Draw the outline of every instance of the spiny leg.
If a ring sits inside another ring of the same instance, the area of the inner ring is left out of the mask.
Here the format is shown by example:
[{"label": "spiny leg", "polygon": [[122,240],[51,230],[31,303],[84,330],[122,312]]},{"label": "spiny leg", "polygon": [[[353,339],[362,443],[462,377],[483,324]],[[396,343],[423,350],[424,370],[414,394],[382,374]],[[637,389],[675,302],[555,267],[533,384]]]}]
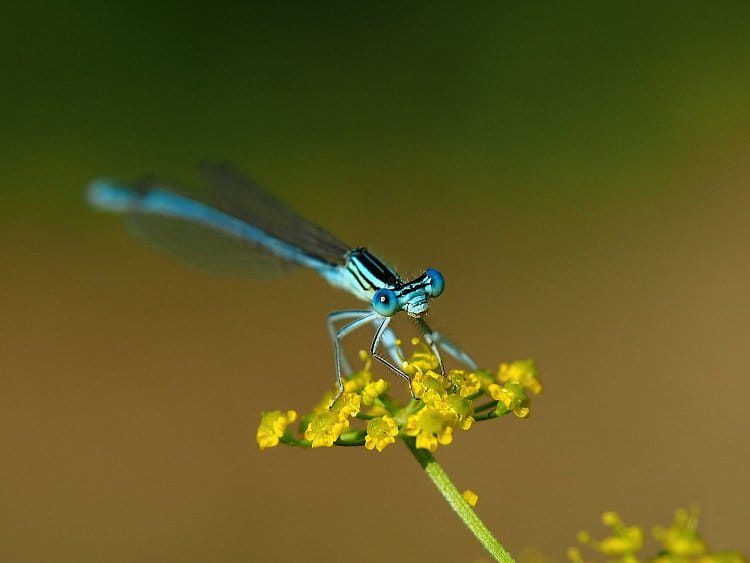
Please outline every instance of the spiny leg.
[{"label": "spiny leg", "polygon": [[[336,345],[337,332],[336,323],[345,319],[360,318],[373,312],[369,310],[342,310],[340,311],[332,312],[327,317],[327,326],[330,337],[335,349]],[[346,374],[351,373],[351,367],[345,352],[342,352],[341,356],[337,356],[337,366],[339,362]]]},{"label": "spiny leg", "polygon": [[418,323],[425,336],[429,335],[430,340],[436,345],[448,354],[468,367],[472,370],[476,370],[478,366],[471,356],[465,352],[451,341],[446,338],[438,332],[431,329],[424,320],[420,318]]},{"label": "spiny leg", "polygon": [[341,372],[341,338],[342,338],[357,328],[370,322],[378,315],[370,311],[363,311],[361,316],[350,322],[343,327],[335,334],[334,343],[336,374],[338,390],[335,396],[329,405],[329,409],[333,406],[340,396],[343,394],[344,388]]},{"label": "spiny leg", "polygon": [[421,317],[417,319],[417,323],[424,336],[427,343],[433,353],[436,357],[438,361],[441,375],[445,375],[445,368],[435,339],[432,332],[424,320]]},{"label": "spiny leg", "polygon": [[[392,328],[389,326],[383,330],[381,341],[383,346],[388,352],[395,365],[399,366],[402,365],[405,359],[397,337]],[[381,323],[381,319],[376,317],[373,321],[376,331]]]},{"label": "spiny leg", "polygon": [[378,353],[377,350],[378,345],[383,335],[388,328],[391,318],[389,317],[384,317],[376,332],[372,342],[370,352],[373,358],[377,359],[401,377],[407,381],[411,395],[414,398],[415,397],[412,385],[411,379],[408,374],[392,364],[385,358]]}]

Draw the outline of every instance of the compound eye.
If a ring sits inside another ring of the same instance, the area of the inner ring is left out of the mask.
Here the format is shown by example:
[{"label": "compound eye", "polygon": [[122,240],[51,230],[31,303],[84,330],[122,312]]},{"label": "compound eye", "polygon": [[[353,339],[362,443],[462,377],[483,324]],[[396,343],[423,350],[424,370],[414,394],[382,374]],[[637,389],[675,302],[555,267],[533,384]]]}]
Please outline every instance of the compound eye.
[{"label": "compound eye", "polygon": [[397,297],[394,291],[390,289],[384,288],[378,290],[374,295],[372,301],[373,309],[380,315],[386,317],[393,316],[399,309],[399,305]]},{"label": "compound eye", "polygon": [[424,273],[429,279],[429,283],[426,289],[427,294],[432,298],[437,297],[443,293],[445,286],[445,281],[443,275],[435,269],[430,268]]}]

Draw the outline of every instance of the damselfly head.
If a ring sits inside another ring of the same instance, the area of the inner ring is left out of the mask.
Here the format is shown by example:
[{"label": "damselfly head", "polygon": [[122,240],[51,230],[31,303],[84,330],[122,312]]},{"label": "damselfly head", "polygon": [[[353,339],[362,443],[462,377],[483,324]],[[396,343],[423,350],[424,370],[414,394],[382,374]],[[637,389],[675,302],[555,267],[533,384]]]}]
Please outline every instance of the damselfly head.
[{"label": "damselfly head", "polygon": [[445,284],[442,274],[434,269],[430,268],[422,275],[409,282],[402,283],[393,289],[382,289],[377,291],[373,299],[373,307],[375,311],[384,316],[391,316],[401,309],[411,317],[420,317],[429,309],[430,299],[437,297],[443,292]]}]

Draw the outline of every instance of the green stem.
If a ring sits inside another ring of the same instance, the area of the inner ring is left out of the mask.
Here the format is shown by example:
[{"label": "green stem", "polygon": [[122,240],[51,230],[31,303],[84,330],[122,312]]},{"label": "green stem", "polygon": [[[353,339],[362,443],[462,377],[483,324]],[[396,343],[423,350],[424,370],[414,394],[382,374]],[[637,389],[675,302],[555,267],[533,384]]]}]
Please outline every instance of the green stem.
[{"label": "green stem", "polygon": [[404,437],[404,442],[443,496],[464,523],[496,561],[507,563],[514,563],[514,559],[493,535],[462,496],[430,451],[416,447],[416,439],[412,437]]},{"label": "green stem", "polygon": [[378,397],[376,403],[383,407],[392,415],[397,412],[399,408],[387,395],[383,394]]},{"label": "green stem", "polygon": [[487,420],[498,417],[504,416],[512,412],[503,405],[498,409],[474,416],[475,421],[478,422],[485,420]]},{"label": "green stem", "polygon": [[496,406],[498,402],[497,400],[492,400],[474,408],[475,412],[479,412],[490,409],[496,407]]}]

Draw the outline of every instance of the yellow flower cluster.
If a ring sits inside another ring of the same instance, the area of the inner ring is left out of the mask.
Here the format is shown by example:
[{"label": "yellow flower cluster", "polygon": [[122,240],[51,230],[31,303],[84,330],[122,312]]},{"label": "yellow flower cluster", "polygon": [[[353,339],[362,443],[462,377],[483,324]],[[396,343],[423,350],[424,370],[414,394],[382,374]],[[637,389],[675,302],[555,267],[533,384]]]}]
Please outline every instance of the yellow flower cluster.
[{"label": "yellow flower cluster", "polygon": [[[643,533],[641,528],[637,526],[626,526],[615,512],[605,512],[602,516],[602,521],[604,525],[612,529],[612,535],[598,541],[593,539],[587,531],[580,531],[577,538],[580,543],[588,546],[595,550],[612,558],[610,561],[616,561],[622,563],[637,563],[636,553],[643,545]],[[577,548],[571,548],[568,553],[570,559],[576,563],[584,563]]]},{"label": "yellow flower cluster", "polygon": [[381,417],[377,417],[370,420],[367,425],[367,434],[365,438],[365,447],[369,450],[376,449],[380,452],[388,445],[395,442],[395,438],[398,434],[399,430],[393,418],[385,415]]},{"label": "yellow flower cluster", "polygon": [[529,360],[517,361],[510,364],[501,364],[498,373],[498,379],[503,385],[492,383],[488,385],[487,389],[491,397],[499,402],[498,414],[504,414],[511,411],[517,416],[523,418],[529,415],[527,389],[535,394],[539,394],[543,388],[536,375],[536,369],[533,360]]},{"label": "yellow flower cluster", "polygon": [[362,399],[361,395],[350,392],[344,392],[331,409],[315,414],[304,432],[304,438],[311,442],[311,447],[331,447],[334,443],[349,426],[349,418],[355,416],[359,413]]},{"label": "yellow flower cluster", "polygon": [[[723,552],[709,552],[704,542],[697,533],[698,509],[694,507],[689,511],[681,508],[676,511],[673,524],[669,528],[655,527],[652,534],[661,543],[661,549],[655,558],[649,559],[656,563],[744,563],[744,558],[740,553],[731,551]],[[578,541],[600,553],[609,557],[609,561],[621,563],[640,563],[636,554],[643,546],[643,532],[640,526],[626,526],[615,512],[607,512],[602,515],[602,522],[612,529],[612,535],[598,541],[592,539],[588,532],[582,531],[578,533]],[[574,563],[585,563],[578,548],[573,547],[568,550],[568,557]]]},{"label": "yellow flower cluster", "polygon": [[[451,370],[448,374],[443,375],[433,370],[431,365],[425,372],[420,365],[413,370],[412,388],[416,398],[422,401],[424,407],[407,417],[404,434],[416,437],[416,447],[435,451],[440,443],[444,445],[451,443],[454,429],[468,430],[474,422],[474,404],[467,397],[476,394],[480,389],[480,382],[476,375],[458,370]],[[426,352],[422,351],[419,356],[425,356]]]},{"label": "yellow flower cluster", "polygon": [[[541,388],[533,361],[527,360],[500,365],[496,376],[485,370],[469,371],[454,369],[442,374],[440,361],[425,343],[414,338],[412,355],[400,367],[410,376],[414,398],[405,405],[399,404],[389,396],[390,386],[384,379],[376,378],[372,371],[372,360],[366,353],[360,353],[363,368],[345,378],[343,394],[330,406],[334,393],[327,393],[308,415],[302,417],[299,424],[300,438],[295,438],[287,427],[298,418],[295,412],[264,412],[256,438],[261,449],[276,446],[280,441],[286,444],[313,448],[337,445],[363,445],[366,449],[381,451],[397,439],[414,440],[416,447],[435,452],[439,445],[451,444],[455,430],[468,430],[476,422],[490,419],[512,412],[522,418],[529,414],[529,402],[526,390],[539,394]],[[366,421],[363,429],[351,426],[355,420]],[[481,398],[484,403],[474,405]]]},{"label": "yellow flower cluster", "polygon": [[261,422],[256,435],[256,439],[261,450],[278,445],[280,439],[284,434],[289,424],[297,419],[297,413],[291,410],[283,413],[279,410],[261,413]]},{"label": "yellow flower cluster", "polygon": [[743,563],[746,559],[737,551],[711,552],[697,532],[699,511],[697,506],[693,506],[690,510],[680,509],[676,511],[672,525],[668,528],[654,527],[652,532],[654,536],[661,544],[662,549],[654,561],[658,563]]}]

